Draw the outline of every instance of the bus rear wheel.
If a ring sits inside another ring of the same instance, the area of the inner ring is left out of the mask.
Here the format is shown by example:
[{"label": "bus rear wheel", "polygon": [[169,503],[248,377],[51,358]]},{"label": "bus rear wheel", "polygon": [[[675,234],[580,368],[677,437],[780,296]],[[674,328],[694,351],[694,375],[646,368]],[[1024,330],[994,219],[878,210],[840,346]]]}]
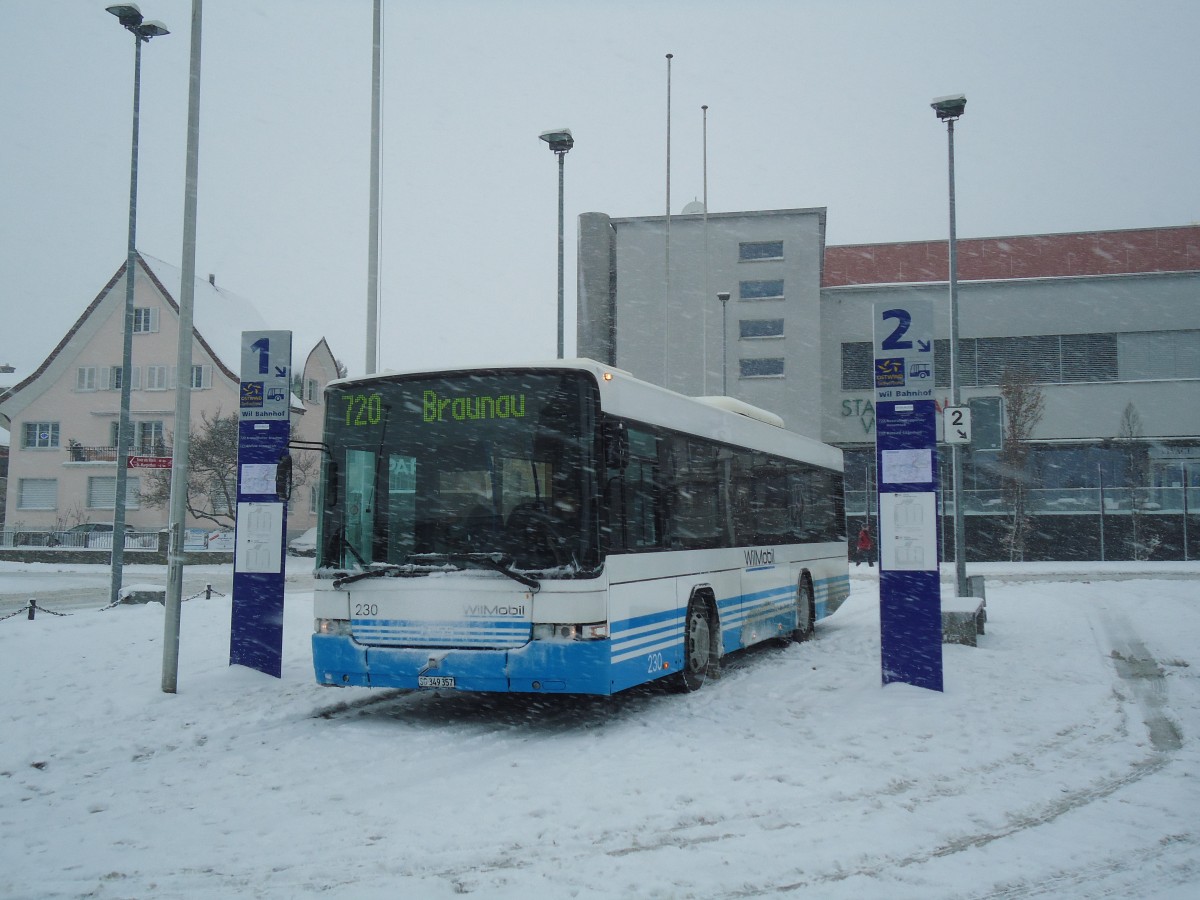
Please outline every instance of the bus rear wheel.
[{"label": "bus rear wheel", "polygon": [[681,691],[692,692],[699,690],[704,684],[710,673],[715,670],[716,656],[713,638],[714,634],[712,614],[707,603],[700,597],[693,597],[689,602],[685,621],[683,669],[679,674],[676,684]]},{"label": "bus rear wheel", "polygon": [[810,638],[813,634],[815,627],[815,607],[812,587],[807,578],[802,577],[798,583],[797,592],[797,624],[792,636],[794,642],[800,643]]}]

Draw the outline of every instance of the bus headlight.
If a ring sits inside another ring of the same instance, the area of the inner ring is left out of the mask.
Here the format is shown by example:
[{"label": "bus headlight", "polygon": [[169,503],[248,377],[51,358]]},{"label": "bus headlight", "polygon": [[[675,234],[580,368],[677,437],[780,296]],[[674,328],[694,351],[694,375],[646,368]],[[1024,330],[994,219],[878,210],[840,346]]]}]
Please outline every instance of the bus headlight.
[{"label": "bus headlight", "polygon": [[350,621],[342,619],[323,619],[319,618],[315,620],[314,632],[321,635],[342,636],[349,636],[351,633]]},{"label": "bus headlight", "polygon": [[600,640],[608,638],[609,634],[608,626],[606,622],[583,624],[562,624],[538,623],[533,625],[532,635],[535,640],[555,641]]}]

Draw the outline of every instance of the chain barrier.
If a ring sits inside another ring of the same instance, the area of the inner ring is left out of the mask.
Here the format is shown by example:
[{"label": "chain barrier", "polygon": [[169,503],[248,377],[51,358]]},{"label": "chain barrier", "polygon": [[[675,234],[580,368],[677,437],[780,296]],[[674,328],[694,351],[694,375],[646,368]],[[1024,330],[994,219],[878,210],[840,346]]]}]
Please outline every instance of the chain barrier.
[{"label": "chain barrier", "polygon": [[10,613],[0,617],[0,621],[12,618],[22,613],[27,613],[27,619],[31,621],[35,620],[36,613],[40,611],[54,616],[65,617],[72,615],[71,613],[59,612],[37,604],[36,598],[31,598],[28,604]]},{"label": "chain barrier", "polygon": [[[38,604],[36,598],[31,598],[28,604],[9,613],[0,616],[0,622],[17,616],[21,614],[27,614],[28,620],[34,620],[37,612],[41,612],[60,617],[66,617],[74,614],[56,611]],[[226,594],[214,589],[211,584],[206,584],[205,588],[189,597],[183,598],[181,603],[203,597],[210,600],[213,595],[224,598]],[[125,601],[123,596],[116,601],[100,608],[99,611],[108,611],[120,605]]]}]

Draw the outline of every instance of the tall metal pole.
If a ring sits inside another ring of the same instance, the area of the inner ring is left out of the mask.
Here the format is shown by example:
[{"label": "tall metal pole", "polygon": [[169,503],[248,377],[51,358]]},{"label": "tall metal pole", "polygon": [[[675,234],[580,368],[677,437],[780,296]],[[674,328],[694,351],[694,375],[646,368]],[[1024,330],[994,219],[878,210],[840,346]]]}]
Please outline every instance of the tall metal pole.
[{"label": "tall metal pole", "polygon": [[721,292],[717,295],[722,307],[722,392],[723,396],[728,396],[727,381],[728,366],[727,363],[727,340],[728,334],[726,314],[727,303],[731,295],[726,292]]},{"label": "tall metal pole", "polygon": [[[958,296],[954,151],[954,128],[955,118],[948,118],[949,224],[949,279],[951,326],[950,353],[952,406],[960,407],[960,379],[958,370],[959,334]],[[956,587],[957,597],[969,596],[965,567],[966,556],[963,500],[963,477],[960,445],[952,444]]]},{"label": "tall metal pole", "polygon": [[702,156],[703,178],[703,230],[704,252],[704,282],[703,301],[701,305],[702,313],[702,389],[704,394],[708,394],[707,381],[708,372],[707,365],[707,346],[708,342],[707,323],[707,300],[710,295],[709,288],[709,247],[707,169],[707,105],[702,105],[702,135],[703,149]]},{"label": "tall metal pole", "polygon": [[564,306],[565,288],[564,255],[564,168],[566,151],[556,153],[558,160],[558,229],[557,238],[558,242],[557,253],[558,272],[557,291],[557,359],[564,359]]},{"label": "tall metal pole", "polygon": [[110,604],[115,605],[118,601],[122,582],[128,476],[128,461],[131,438],[130,406],[131,399],[132,339],[134,311],[134,289],[136,265],[136,227],[141,54],[143,39],[134,32],[135,46],[132,140],[126,271],[126,289],[123,321],[122,376],[118,430],[111,567]]},{"label": "tall metal pole", "polygon": [[381,67],[382,19],[381,0],[374,0],[373,21],[372,82],[370,172],[367,321],[366,326],[366,374],[372,374],[377,371],[378,332],[379,260],[380,229],[379,225],[381,86]]},{"label": "tall metal pole", "polygon": [[671,163],[671,62],[674,54],[668,52],[666,56],[667,64],[666,152],[666,194],[665,215],[666,219],[665,246],[665,280],[664,315],[664,348],[663,357],[664,367],[663,386],[669,388],[670,367],[669,356],[670,347],[671,289],[670,248],[671,216],[671,179],[670,175]]},{"label": "tall metal pole", "polygon": [[177,372],[169,515],[168,575],[165,602],[162,691],[169,694],[177,691],[178,662],[190,443],[190,407],[193,334],[198,173],[199,111],[201,62],[202,0],[192,0],[188,117],[187,126],[182,264],[177,349]]}]

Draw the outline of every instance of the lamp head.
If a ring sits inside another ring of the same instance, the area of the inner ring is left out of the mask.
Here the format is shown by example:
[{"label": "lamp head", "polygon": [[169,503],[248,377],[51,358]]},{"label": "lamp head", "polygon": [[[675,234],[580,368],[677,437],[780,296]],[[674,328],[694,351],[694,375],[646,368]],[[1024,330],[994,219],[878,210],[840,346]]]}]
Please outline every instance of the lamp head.
[{"label": "lamp head", "polygon": [[143,21],[139,26],[129,29],[143,41],[148,41],[150,38],[165,35],[170,33],[163,23],[157,20]]},{"label": "lamp head", "polygon": [[729,292],[718,292],[717,297],[718,299],[723,305],[727,303],[731,296]]},{"label": "lamp head", "polygon": [[558,154],[565,153],[571,149],[574,143],[571,130],[564,128],[544,132],[540,135],[540,139],[548,143],[552,151]]},{"label": "lamp head", "polygon": [[115,4],[107,7],[106,11],[118,18],[122,26],[131,29],[141,24],[143,20],[142,14],[139,8],[136,4]]},{"label": "lamp head", "polygon": [[956,119],[963,115],[966,103],[966,97],[962,94],[957,94],[936,98],[931,102],[931,106],[934,110],[939,120]]}]

